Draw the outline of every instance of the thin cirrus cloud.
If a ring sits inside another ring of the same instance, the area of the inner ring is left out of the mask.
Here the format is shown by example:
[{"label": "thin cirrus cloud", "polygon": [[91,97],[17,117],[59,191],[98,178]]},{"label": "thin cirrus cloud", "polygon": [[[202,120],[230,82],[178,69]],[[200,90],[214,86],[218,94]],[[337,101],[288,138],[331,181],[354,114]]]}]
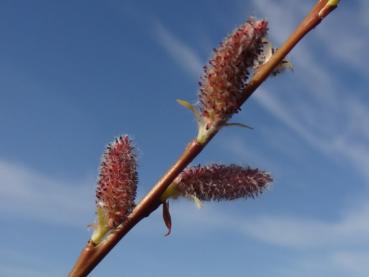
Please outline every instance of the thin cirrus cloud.
[{"label": "thin cirrus cloud", "polygon": [[175,34],[170,31],[162,24],[158,20],[154,24],[153,34],[155,39],[159,45],[161,45],[171,58],[175,61],[194,78],[198,78],[200,75],[202,66],[202,62],[196,51],[187,45],[178,38]]},{"label": "thin cirrus cloud", "polygon": [[54,179],[43,175],[33,170],[21,165],[1,160],[0,161],[0,211],[4,211],[6,217],[14,217],[27,218],[28,220],[37,221],[49,224],[54,224],[73,227],[87,226],[93,218],[94,204],[90,199],[93,199],[93,187],[77,183],[72,184]]},{"label": "thin cirrus cloud", "polygon": [[296,5],[296,1],[286,0],[279,1],[265,0],[253,0],[252,4],[256,11],[258,15],[264,17],[269,21],[270,35],[272,39],[279,43],[286,39],[295,26],[299,19],[300,20],[309,9],[309,3],[306,3],[307,1],[300,2]]},{"label": "thin cirrus cloud", "polygon": [[[178,227],[178,232],[185,228],[186,234],[199,231],[206,232],[211,232],[215,230],[224,229],[231,233],[237,233],[246,237],[255,239],[264,243],[285,248],[301,250],[303,249],[307,250],[337,248],[349,248],[353,246],[364,245],[369,244],[369,224],[366,219],[369,217],[369,205],[363,203],[358,207],[352,207],[342,212],[339,218],[330,221],[311,218],[303,218],[294,216],[282,215],[258,215],[238,216],[225,212],[221,208],[205,202],[204,208],[193,212],[189,213],[191,203],[185,203],[183,202],[173,206],[172,214]],[[196,225],[196,229],[191,228]]]},{"label": "thin cirrus cloud", "polygon": [[339,251],[325,251],[306,253],[303,258],[299,257],[292,258],[292,262],[288,264],[277,265],[275,271],[280,273],[276,276],[290,277],[289,276],[293,277],[297,276],[301,277],[320,276],[325,276],[344,277],[348,276],[363,277],[367,277],[369,274],[369,268],[367,263],[369,252],[363,251]]},{"label": "thin cirrus cloud", "polygon": [[365,219],[369,216],[369,206],[364,206],[358,211],[354,210],[350,210],[343,214],[340,219],[329,222],[321,220],[313,219],[300,218],[288,216],[260,216],[254,219],[249,219],[242,224],[239,229],[247,235],[268,243],[279,246],[291,248],[302,249],[338,248],[349,248],[354,246],[367,245],[369,241],[367,234],[369,231],[369,225]]},{"label": "thin cirrus cloud", "polygon": [[368,265],[369,257],[369,252],[361,251],[339,251],[335,253],[334,253],[331,258],[333,262],[337,265],[341,267],[345,270],[354,274],[350,276],[368,276],[369,274],[369,263]]},{"label": "thin cirrus cloud", "polygon": [[369,245],[369,239],[367,235],[369,231],[369,225],[366,219],[369,217],[369,207],[366,203],[359,207],[352,207],[343,212],[338,219],[329,221],[291,216],[270,215],[238,216],[228,213],[213,205],[206,203],[203,209],[189,213],[189,204],[183,202],[172,207],[172,215],[175,221],[176,235],[198,236],[200,232],[204,234],[213,233],[217,229],[231,234],[244,236],[246,241],[251,238],[269,246],[296,252],[296,257],[293,266],[289,264],[287,269],[281,264],[279,270],[284,272],[284,276],[297,276],[293,274],[300,271],[314,273],[318,276],[324,272],[329,272],[333,277],[335,272],[342,272],[351,276],[368,276],[369,270],[367,263],[368,251],[361,251],[357,249]]},{"label": "thin cirrus cloud", "polygon": [[[330,56],[338,61],[342,62],[354,70],[359,74],[369,70],[368,63],[362,61],[367,54],[367,50],[369,46],[369,41],[362,36],[369,32],[369,23],[368,16],[369,8],[368,1],[355,1],[356,3],[350,6],[346,6],[339,10],[340,15],[336,17],[332,17],[331,20],[330,28],[321,29],[318,33],[320,40],[328,50],[327,52]],[[340,41],[332,46],[331,41],[335,39]],[[342,18],[353,18],[356,20],[342,20]],[[344,34],[344,39],[339,39],[343,36]]]},{"label": "thin cirrus cloud", "polygon": [[[337,157],[346,163],[348,162],[365,180],[369,181],[369,173],[367,169],[369,166],[369,132],[365,122],[369,122],[369,112],[368,108],[355,98],[351,97],[347,99],[345,105],[339,113],[331,109],[329,117],[327,120],[327,113],[328,107],[321,110],[314,106],[314,116],[320,117],[331,122],[330,124],[323,124],[317,123],[313,127],[306,123],[309,121],[308,115],[300,112],[309,107],[302,101],[290,101],[284,102],[279,95],[268,90],[262,89],[253,96],[258,104],[275,118],[291,130],[296,133],[299,137],[312,146],[318,151],[328,156]],[[240,152],[241,148],[246,146],[241,143],[229,149],[236,154]],[[337,131],[335,125],[344,124],[343,130]],[[343,121],[337,120],[337,118],[343,118]],[[294,107],[293,111],[290,107]]]}]

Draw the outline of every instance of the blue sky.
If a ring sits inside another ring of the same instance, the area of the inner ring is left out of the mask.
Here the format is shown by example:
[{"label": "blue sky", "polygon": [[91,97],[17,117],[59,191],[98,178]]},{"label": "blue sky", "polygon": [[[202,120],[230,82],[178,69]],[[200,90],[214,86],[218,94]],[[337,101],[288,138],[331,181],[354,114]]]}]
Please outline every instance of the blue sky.
[{"label": "blue sky", "polygon": [[[195,124],[191,114],[175,103],[177,98],[195,101],[199,76],[213,48],[235,27],[251,15],[268,19],[270,23],[270,39],[278,46],[316,1],[269,0],[191,1],[23,1],[13,0],[0,2],[0,221],[1,227],[0,276],[8,277],[29,276],[65,276],[90,235],[86,226],[94,221],[94,191],[100,157],[106,144],[119,134],[130,134],[135,140],[139,154],[139,198],[143,196],[181,152],[186,144],[195,134]],[[279,277],[312,276],[369,276],[369,204],[369,98],[367,94],[369,66],[365,59],[369,43],[366,35],[369,31],[369,1],[342,1],[341,6],[288,56],[294,65],[294,71],[268,80],[246,104],[234,120],[253,126],[254,130],[226,127],[208,146],[195,163],[223,162],[255,166],[270,171],[275,179],[273,187],[258,199],[219,203],[206,203],[200,211],[189,201],[172,202],[173,231],[170,237],[164,237],[165,230],[159,211],[139,224],[90,276],[275,276]]]}]

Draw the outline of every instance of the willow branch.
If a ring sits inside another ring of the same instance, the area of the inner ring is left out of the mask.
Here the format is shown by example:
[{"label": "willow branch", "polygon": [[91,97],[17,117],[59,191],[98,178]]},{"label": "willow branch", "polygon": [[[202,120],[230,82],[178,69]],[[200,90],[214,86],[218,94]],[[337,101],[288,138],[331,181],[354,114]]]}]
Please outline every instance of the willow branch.
[{"label": "willow branch", "polygon": [[[71,277],[77,277],[87,276],[113,248],[136,224],[149,215],[161,205],[160,197],[166,189],[173,181],[193,160],[197,156],[216,134],[219,130],[214,130],[214,132],[208,136],[204,142],[193,140],[187,147],[183,153],[179,158],[169,169],[135,208],[124,223],[117,228],[102,242],[96,245],[90,240],[82,251],[75,264],[68,276]],[[306,17],[298,26],[292,34],[270,59],[270,60],[259,68],[246,87],[244,91],[244,95],[239,104],[240,107],[265,80],[300,40],[321,22],[330,12],[334,10],[338,3],[338,0],[319,0]]]}]

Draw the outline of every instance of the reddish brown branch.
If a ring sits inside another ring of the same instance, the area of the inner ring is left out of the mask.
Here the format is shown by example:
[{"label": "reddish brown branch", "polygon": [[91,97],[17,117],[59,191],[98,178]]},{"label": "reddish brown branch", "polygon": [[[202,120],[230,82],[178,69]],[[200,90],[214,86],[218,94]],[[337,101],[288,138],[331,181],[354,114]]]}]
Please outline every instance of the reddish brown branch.
[{"label": "reddish brown branch", "polygon": [[[69,273],[69,277],[77,277],[87,276],[95,267],[126,234],[140,221],[147,216],[160,205],[160,196],[184,168],[197,156],[216,133],[216,130],[212,135],[208,137],[206,142],[202,144],[195,140],[190,143],[177,161],[157,183],[135,208],[123,225],[120,226],[96,247],[90,240],[81,253],[71,272]],[[326,6],[328,0],[319,0],[316,4],[305,18],[287,40],[271,58],[268,62],[259,68],[245,89],[245,95],[240,103],[240,107],[245,102],[260,85],[271,73],[275,67],[279,64],[298,42],[310,31],[321,22],[321,20],[331,12],[336,7]]]}]

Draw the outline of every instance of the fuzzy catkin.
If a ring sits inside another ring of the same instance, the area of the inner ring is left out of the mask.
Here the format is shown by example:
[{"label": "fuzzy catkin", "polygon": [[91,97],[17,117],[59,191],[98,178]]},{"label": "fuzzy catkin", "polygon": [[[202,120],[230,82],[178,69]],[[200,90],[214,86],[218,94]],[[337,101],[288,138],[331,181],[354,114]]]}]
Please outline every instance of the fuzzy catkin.
[{"label": "fuzzy catkin", "polygon": [[206,120],[208,125],[216,125],[224,122],[239,110],[240,100],[243,94],[243,90],[247,82],[248,77],[263,48],[263,39],[266,35],[268,28],[268,23],[264,20],[257,20],[251,18],[234,30],[220,45],[217,49],[214,49],[214,54],[208,65],[204,67],[204,71],[200,83],[199,99],[200,103],[200,110],[202,117]]},{"label": "fuzzy catkin", "polygon": [[103,209],[108,219],[108,224],[110,228],[116,227],[125,220],[127,216],[133,209],[135,205],[134,201],[136,194],[138,178],[136,168],[136,156],[134,148],[131,141],[128,136],[121,136],[108,146],[103,156],[101,164],[96,193],[96,202],[97,206]]},{"label": "fuzzy catkin", "polygon": [[178,176],[174,182],[176,186],[176,191],[181,195],[188,197],[195,197],[203,201],[216,200],[233,200],[238,198],[251,197],[255,197],[262,193],[273,180],[270,174],[264,171],[257,169],[252,169],[248,167],[243,167],[235,165],[224,165],[212,164],[214,165],[192,167],[185,170]]}]

